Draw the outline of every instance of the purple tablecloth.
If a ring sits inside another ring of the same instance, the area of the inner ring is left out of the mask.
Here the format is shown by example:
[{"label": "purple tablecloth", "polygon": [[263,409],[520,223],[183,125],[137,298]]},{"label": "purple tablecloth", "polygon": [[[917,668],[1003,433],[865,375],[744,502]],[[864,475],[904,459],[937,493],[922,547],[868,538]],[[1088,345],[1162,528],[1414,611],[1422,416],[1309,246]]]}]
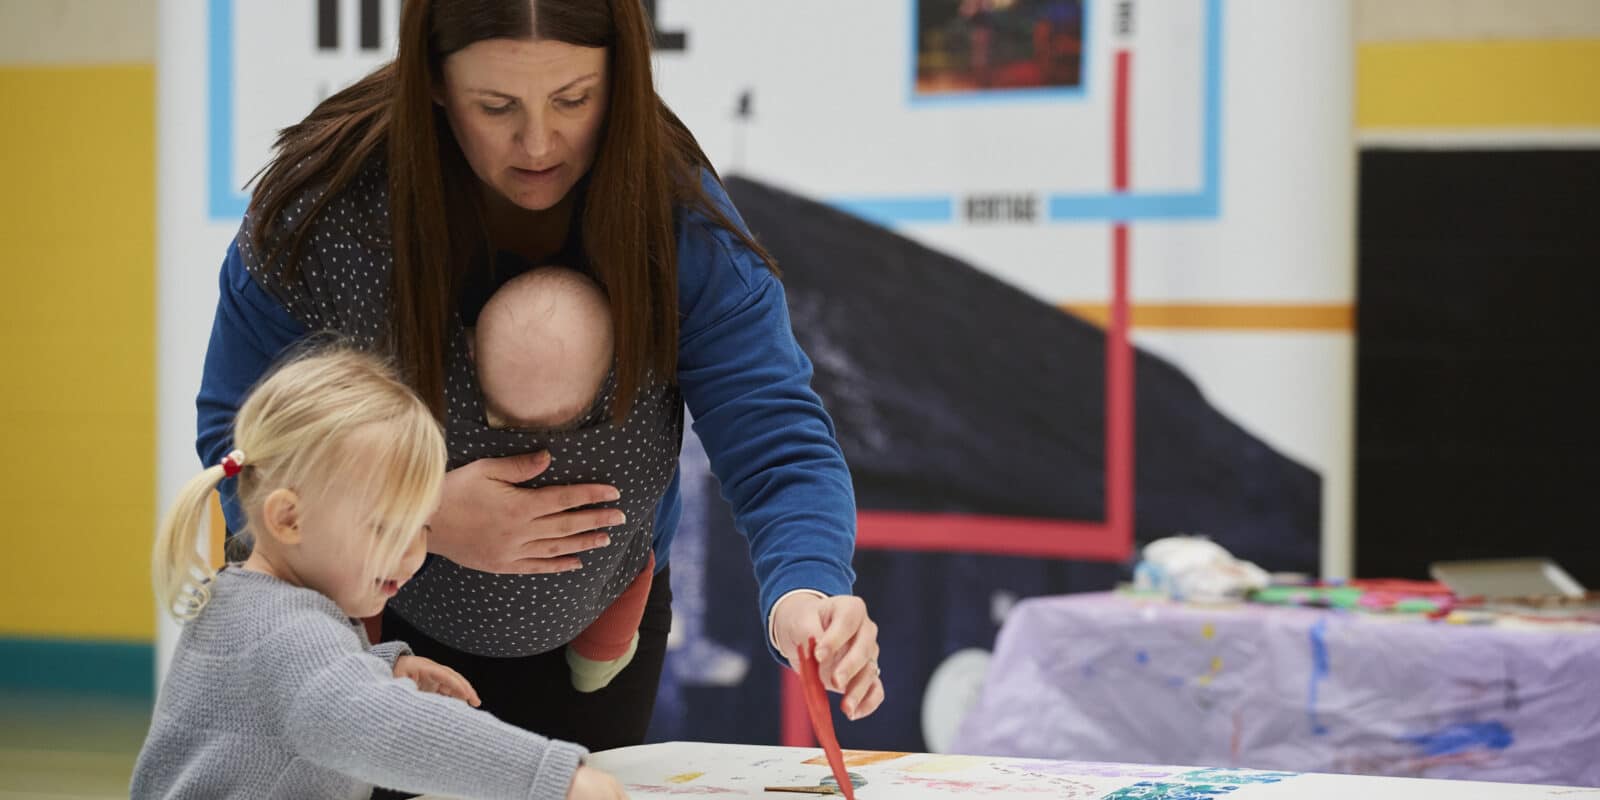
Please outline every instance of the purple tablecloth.
[{"label": "purple tablecloth", "polygon": [[1479,626],[1321,610],[1255,606],[1197,607],[1107,593],[1031,599],[1017,606],[1005,622],[978,701],[964,719],[952,752],[1091,761],[1218,764],[1253,768],[1592,786],[1600,785],[1600,630]]}]

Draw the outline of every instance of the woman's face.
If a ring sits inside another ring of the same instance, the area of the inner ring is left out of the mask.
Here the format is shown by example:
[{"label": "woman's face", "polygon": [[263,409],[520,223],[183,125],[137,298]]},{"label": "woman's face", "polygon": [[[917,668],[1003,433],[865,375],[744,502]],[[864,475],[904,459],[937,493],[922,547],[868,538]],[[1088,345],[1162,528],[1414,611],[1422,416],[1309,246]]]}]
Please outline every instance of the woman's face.
[{"label": "woman's face", "polygon": [[608,49],[582,47],[552,40],[491,39],[477,42],[447,57],[443,65],[443,96],[436,98],[445,109],[454,134],[473,171],[483,183],[516,206],[535,212],[555,206],[591,167],[597,150],[608,103]]}]

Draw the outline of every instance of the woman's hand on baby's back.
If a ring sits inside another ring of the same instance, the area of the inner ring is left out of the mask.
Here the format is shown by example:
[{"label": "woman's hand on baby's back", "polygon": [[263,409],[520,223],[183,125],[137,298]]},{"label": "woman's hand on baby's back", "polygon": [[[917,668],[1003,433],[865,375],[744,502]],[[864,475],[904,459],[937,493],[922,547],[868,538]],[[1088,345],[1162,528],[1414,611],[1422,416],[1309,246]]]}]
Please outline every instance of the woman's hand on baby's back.
[{"label": "woman's hand on baby's back", "polygon": [[463,566],[484,572],[529,574],[562,572],[582,568],[580,553],[608,545],[609,536],[604,529],[626,521],[621,510],[586,507],[618,499],[616,487],[600,484],[578,484],[525,489],[516,485],[545,472],[551,461],[547,452],[493,459],[481,459],[446,473],[439,508],[430,523],[429,550]]}]

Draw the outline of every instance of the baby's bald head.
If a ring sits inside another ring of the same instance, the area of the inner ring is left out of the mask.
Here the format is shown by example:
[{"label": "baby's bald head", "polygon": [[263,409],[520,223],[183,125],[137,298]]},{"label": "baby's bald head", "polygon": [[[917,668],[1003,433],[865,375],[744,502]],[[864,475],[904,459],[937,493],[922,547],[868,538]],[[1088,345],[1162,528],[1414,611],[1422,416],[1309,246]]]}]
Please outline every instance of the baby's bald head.
[{"label": "baby's bald head", "polygon": [[581,272],[561,267],[540,267],[514,278],[496,291],[480,313],[474,333],[474,356],[492,427],[557,428],[573,423],[592,405],[613,362],[613,329],[609,303],[601,288]]}]

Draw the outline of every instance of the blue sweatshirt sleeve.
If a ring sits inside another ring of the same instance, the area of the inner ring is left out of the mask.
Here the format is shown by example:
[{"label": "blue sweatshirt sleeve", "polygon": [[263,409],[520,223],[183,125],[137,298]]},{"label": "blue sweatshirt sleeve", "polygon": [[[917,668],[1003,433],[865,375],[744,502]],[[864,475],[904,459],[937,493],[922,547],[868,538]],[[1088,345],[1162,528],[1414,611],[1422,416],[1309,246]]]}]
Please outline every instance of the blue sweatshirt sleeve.
[{"label": "blue sweatshirt sleeve", "polygon": [[[794,338],[782,285],[753,252],[726,231],[689,213],[679,243],[681,333],[678,374],[680,385],[724,497],[733,509],[738,530],[748,539],[759,589],[762,632],[776,599],[793,589],[815,589],[829,595],[851,594],[854,580],[855,502],[851,479],[832,422],[810,384],[813,366]],[[719,184],[706,185],[738,221]]]},{"label": "blue sweatshirt sleeve", "polygon": [[[241,259],[237,241],[230,245],[221,269],[218,302],[197,399],[197,449],[202,465],[217,465],[232,447],[232,425],[237,409],[249,391],[283,352],[305,336],[305,328],[251,277]],[[227,479],[219,487],[229,533],[240,531],[245,521],[237,500],[235,480]]]}]

